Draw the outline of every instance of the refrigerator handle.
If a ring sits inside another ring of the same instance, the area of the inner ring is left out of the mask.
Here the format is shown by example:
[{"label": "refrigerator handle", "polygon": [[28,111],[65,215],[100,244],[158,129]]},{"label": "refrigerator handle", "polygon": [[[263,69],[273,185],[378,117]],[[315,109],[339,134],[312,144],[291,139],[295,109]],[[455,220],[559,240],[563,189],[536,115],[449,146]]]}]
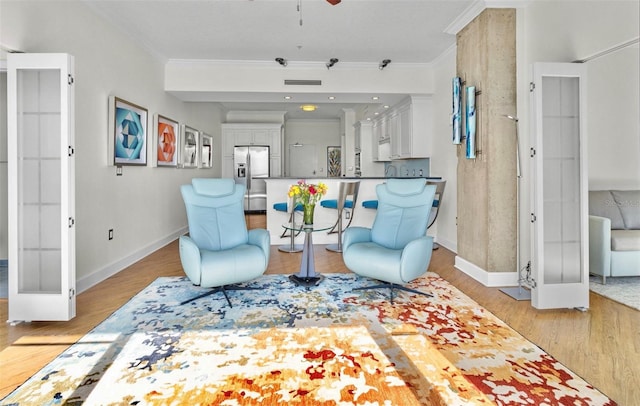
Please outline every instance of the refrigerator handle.
[{"label": "refrigerator handle", "polygon": [[247,163],[247,171],[248,175],[246,180],[247,194],[251,188],[252,175],[251,160],[251,154],[249,153],[248,152],[246,161]]}]

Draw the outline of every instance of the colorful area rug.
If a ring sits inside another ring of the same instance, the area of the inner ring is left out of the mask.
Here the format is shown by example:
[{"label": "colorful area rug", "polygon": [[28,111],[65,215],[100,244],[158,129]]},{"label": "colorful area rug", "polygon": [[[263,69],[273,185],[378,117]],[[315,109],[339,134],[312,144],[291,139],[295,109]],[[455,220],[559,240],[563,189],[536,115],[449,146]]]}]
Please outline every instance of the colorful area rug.
[{"label": "colorful area rug", "polygon": [[640,310],[640,276],[636,277],[610,277],[606,279],[606,284],[602,285],[602,278],[599,276],[590,276],[590,290],[617,302],[638,310]]},{"label": "colorful area rug", "polygon": [[220,293],[180,306],[180,302],[203,292],[184,278],[159,278],[2,401],[2,405],[109,404],[205,404],[228,405],[250,404],[359,405],[476,405],[480,404],[575,405],[615,405],[612,401],[437,275],[429,273],[413,283],[412,287],[432,293],[433,298],[402,293],[390,305],[387,291],[352,291],[354,287],[370,285],[373,281],[350,274],[329,274],[319,286],[308,288],[294,286],[285,275],[266,275],[249,284],[260,290],[229,292],[232,309]]}]

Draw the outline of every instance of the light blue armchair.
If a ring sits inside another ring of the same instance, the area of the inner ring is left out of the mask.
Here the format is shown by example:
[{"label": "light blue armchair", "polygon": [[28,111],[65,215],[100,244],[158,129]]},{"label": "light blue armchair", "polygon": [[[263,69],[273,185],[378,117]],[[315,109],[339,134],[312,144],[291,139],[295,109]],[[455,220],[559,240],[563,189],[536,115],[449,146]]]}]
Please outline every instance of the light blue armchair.
[{"label": "light blue armchair", "polygon": [[371,229],[362,227],[350,227],[343,233],[343,257],[346,267],[357,274],[378,280],[384,283],[356,289],[390,288],[390,300],[393,301],[393,293],[395,289],[431,296],[427,293],[409,288],[404,285],[426,273],[431,257],[433,245],[433,237],[425,236],[436,189],[435,185],[426,185],[425,179],[388,179],[385,183],[377,186],[378,207],[375,219]]},{"label": "light blue armchair", "polygon": [[179,243],[180,258],[184,271],[193,284],[214,289],[181,303],[184,304],[211,294],[222,291],[230,306],[232,306],[226,290],[246,290],[251,288],[235,284],[251,281],[265,273],[270,257],[270,235],[266,229],[247,230],[243,207],[245,187],[234,183],[232,179],[192,179],[192,185],[182,185],[181,192],[185,203],[189,227],[189,236],[181,236]]}]

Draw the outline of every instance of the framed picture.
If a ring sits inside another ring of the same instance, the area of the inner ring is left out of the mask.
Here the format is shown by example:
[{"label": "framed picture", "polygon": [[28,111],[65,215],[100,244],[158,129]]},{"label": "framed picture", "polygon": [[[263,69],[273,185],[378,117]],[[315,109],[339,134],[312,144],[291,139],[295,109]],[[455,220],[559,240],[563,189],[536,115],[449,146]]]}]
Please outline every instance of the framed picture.
[{"label": "framed picture", "polygon": [[213,162],[213,136],[203,133],[202,133],[200,138],[201,142],[200,167],[201,168],[212,168]]},{"label": "framed picture", "polygon": [[467,86],[466,91],[466,158],[471,159],[476,159],[476,90],[475,86]]},{"label": "framed picture", "polygon": [[341,177],[341,146],[327,146],[327,177]]},{"label": "framed picture", "polygon": [[462,114],[461,108],[462,104],[461,83],[462,82],[460,77],[455,77],[452,81],[452,130],[453,128],[452,138],[453,144],[461,144],[462,138],[461,124]]},{"label": "framed picture", "polygon": [[183,125],[182,128],[181,140],[180,163],[182,168],[197,168],[199,160],[199,132],[189,126]]},{"label": "framed picture", "polygon": [[154,125],[155,131],[153,159],[154,166],[163,167],[177,167],[178,163],[178,150],[179,144],[178,140],[180,131],[179,123],[167,117],[157,114],[155,114]]},{"label": "framed picture", "polygon": [[125,165],[147,165],[147,126],[148,114],[147,109],[117,97],[112,96],[110,99],[110,133],[111,138],[110,147],[111,162],[116,166]]}]

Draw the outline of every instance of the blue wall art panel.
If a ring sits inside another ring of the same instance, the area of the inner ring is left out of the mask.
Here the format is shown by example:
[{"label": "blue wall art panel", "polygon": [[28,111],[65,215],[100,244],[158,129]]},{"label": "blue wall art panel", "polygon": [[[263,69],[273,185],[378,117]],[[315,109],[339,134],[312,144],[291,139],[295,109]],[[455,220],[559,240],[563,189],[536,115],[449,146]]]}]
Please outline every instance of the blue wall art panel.
[{"label": "blue wall art panel", "polygon": [[461,116],[462,95],[461,94],[461,77],[455,77],[452,81],[452,96],[453,100],[452,107],[452,123],[453,129],[452,138],[453,144],[461,144],[462,139],[461,122],[462,117]]},{"label": "blue wall art panel", "polygon": [[476,158],[476,108],[475,104],[476,90],[475,86],[466,87],[466,158],[472,159]]}]

